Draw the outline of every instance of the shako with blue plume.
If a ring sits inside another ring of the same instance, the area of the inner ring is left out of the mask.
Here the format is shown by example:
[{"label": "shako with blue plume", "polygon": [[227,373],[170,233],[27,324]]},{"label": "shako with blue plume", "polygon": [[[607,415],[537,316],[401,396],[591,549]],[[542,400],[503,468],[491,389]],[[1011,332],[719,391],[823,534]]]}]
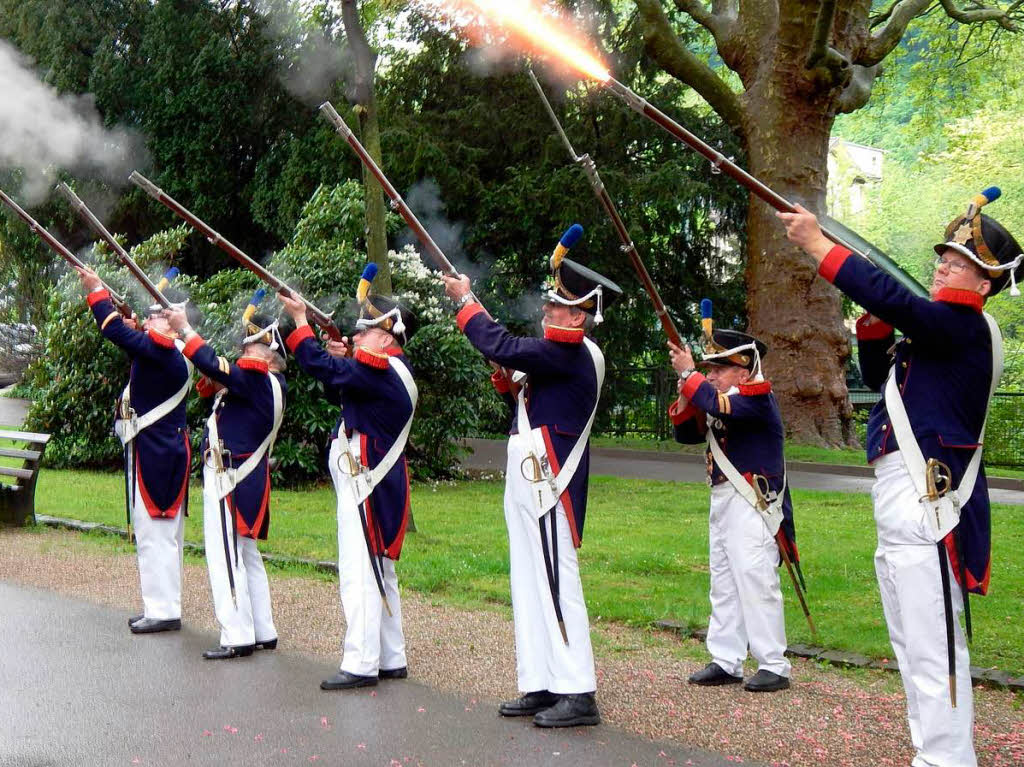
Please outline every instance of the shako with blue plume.
[{"label": "shako with blue plume", "polygon": [[358,312],[351,335],[376,327],[389,332],[403,345],[410,339],[418,328],[418,320],[411,311],[389,296],[377,295],[372,292],[373,282],[378,272],[376,263],[368,263],[361,274],[356,293],[356,302]]},{"label": "shako with blue plume", "polygon": [[577,223],[567,229],[558,242],[550,259],[552,277],[549,289],[545,296],[547,300],[564,305],[576,307],[594,316],[595,323],[603,322],[603,310],[616,301],[622,294],[622,289],[612,281],[566,256],[582,237],[583,227]]},{"label": "shako with blue plume", "polygon": [[740,331],[714,328],[712,299],[704,298],[700,303],[703,350],[703,357],[697,364],[702,367],[710,365],[724,365],[739,366],[752,372],[752,382],[763,379],[761,361],[767,353],[767,347],[763,342],[751,335]]}]

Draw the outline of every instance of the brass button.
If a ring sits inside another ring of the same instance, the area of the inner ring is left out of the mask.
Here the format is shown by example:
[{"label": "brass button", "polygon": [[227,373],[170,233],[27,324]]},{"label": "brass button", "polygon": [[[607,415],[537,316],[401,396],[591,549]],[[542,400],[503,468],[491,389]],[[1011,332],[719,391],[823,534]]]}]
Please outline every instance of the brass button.
[{"label": "brass button", "polygon": [[904,362],[901,363],[901,364],[903,368],[907,368],[908,364],[905,360]]},{"label": "brass button", "polygon": [[883,425],[881,428],[882,431],[887,431],[888,426],[887,424],[883,424]]}]

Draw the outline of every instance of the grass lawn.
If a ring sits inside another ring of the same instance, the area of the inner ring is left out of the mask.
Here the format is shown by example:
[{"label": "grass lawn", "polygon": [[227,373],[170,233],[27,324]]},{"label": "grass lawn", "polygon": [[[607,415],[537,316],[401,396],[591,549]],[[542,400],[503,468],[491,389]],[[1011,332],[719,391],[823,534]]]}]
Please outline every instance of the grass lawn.
[{"label": "grass lawn", "polygon": [[[704,485],[593,477],[581,563],[591,620],[643,625],[658,619],[671,619],[702,627],[708,619],[707,515],[708,491]],[[469,481],[452,484],[414,484],[412,506],[419,532],[408,535],[399,568],[402,585],[442,601],[472,607],[508,605],[507,542],[502,513],[502,483],[495,481]],[[890,652],[873,571],[874,530],[868,495],[794,490],[798,537],[808,589],[808,601],[823,645],[886,658]],[[996,505],[993,510],[994,561],[989,596],[973,599],[975,639],[972,654],[973,664],[1024,673],[1024,637],[1019,629],[1024,592],[1024,521],[1019,507]],[[337,555],[333,489],[321,487],[303,491],[273,491],[270,540],[261,546],[267,552],[332,561]],[[44,470],[37,486],[37,509],[40,513],[124,526],[123,483],[121,475],[74,471]],[[782,570],[789,642],[810,642],[811,638],[786,573]],[[193,486],[186,539],[202,541],[200,488]]]}]

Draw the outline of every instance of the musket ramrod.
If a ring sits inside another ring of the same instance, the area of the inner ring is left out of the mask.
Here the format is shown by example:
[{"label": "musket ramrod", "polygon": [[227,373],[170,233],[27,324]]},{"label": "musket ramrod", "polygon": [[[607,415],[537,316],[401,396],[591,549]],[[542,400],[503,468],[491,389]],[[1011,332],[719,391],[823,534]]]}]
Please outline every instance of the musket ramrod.
[{"label": "musket ramrod", "polygon": [[72,208],[100,238],[106,242],[117,256],[155,301],[165,309],[170,308],[172,304],[163,294],[100,221],[85,204],[66,183],[61,182],[57,187],[58,191],[68,200]]},{"label": "musket ramrod", "polygon": [[595,163],[589,154],[577,155],[531,68],[528,73],[559,135],[563,141],[571,158],[583,168],[595,195],[608,216],[621,242],[621,250],[626,254],[639,277],[653,305],[664,332],[670,341],[681,348],[684,343],[656,287],[636,249],[635,245],[604,184],[598,173]]},{"label": "musket ramrod", "polygon": [[[0,189],[0,199],[6,204],[54,251],[74,267],[81,269],[90,269],[87,265],[78,258],[15,202],[4,192]],[[133,313],[127,302],[104,281],[100,280],[101,284],[107,290],[116,309],[125,317],[130,318]]]},{"label": "musket ramrod", "polygon": [[134,170],[130,175],[129,180],[203,234],[211,243],[219,247],[229,255],[251,271],[277,292],[300,300],[305,304],[308,316],[333,340],[341,341],[343,336],[329,315],[322,311],[216,231],[146,178]]}]

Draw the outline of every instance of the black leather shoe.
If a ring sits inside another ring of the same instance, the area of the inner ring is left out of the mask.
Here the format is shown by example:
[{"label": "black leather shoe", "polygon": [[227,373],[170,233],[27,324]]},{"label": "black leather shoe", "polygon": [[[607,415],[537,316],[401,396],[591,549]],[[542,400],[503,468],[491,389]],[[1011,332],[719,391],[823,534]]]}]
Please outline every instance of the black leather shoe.
[{"label": "black leather shoe", "polygon": [[748,680],[744,686],[744,690],[755,692],[772,692],[787,689],[791,686],[788,678],[762,668],[753,677]]},{"label": "black leather shoe", "polygon": [[324,690],[329,690],[350,689],[377,685],[379,679],[375,676],[364,676],[352,674],[344,671],[339,671],[338,673],[320,683],[320,688]]},{"label": "black leather shoe", "polygon": [[407,667],[403,666],[403,667],[392,669],[380,669],[378,678],[381,680],[398,679],[404,679],[408,677]]},{"label": "black leather shoe", "polygon": [[129,617],[128,622],[129,628],[135,623],[141,620],[145,617],[143,614],[140,614]]},{"label": "black leather shoe", "polygon": [[255,643],[255,650],[273,650],[277,649],[278,639],[276,638],[269,640]]},{"label": "black leather shoe", "polygon": [[560,695],[557,703],[551,707],[537,713],[534,718],[534,724],[540,727],[551,728],[586,726],[597,725],[601,721],[594,693]]},{"label": "black leather shoe", "polygon": [[531,716],[556,704],[561,697],[546,690],[529,692],[519,698],[511,701],[502,702],[499,706],[499,714],[506,717]]},{"label": "black leather shoe", "polygon": [[254,645],[247,645],[243,646],[232,646],[226,647],[222,646],[215,649],[204,651],[202,655],[206,659],[232,659],[238,657],[245,657],[253,654],[255,647]]},{"label": "black leather shoe", "polygon": [[743,681],[742,675],[738,677],[730,674],[723,670],[717,663],[711,662],[705,668],[691,675],[688,679],[688,683],[703,686],[716,686],[730,684],[737,684]]},{"label": "black leather shoe", "polygon": [[141,634],[180,630],[181,624],[180,619],[162,620],[147,618],[143,617],[130,625],[130,631],[134,634]]}]

